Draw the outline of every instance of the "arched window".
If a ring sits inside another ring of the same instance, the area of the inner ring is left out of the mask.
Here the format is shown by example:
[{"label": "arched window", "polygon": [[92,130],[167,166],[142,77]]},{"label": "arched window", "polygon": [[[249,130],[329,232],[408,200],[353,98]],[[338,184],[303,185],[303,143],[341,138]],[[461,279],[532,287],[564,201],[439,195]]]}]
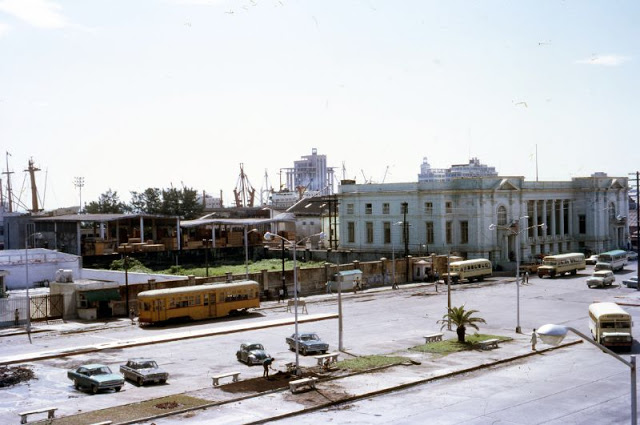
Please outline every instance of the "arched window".
[{"label": "arched window", "polygon": [[497,212],[497,224],[500,225],[506,225],[507,223],[507,211],[505,207],[503,206],[499,206]]}]

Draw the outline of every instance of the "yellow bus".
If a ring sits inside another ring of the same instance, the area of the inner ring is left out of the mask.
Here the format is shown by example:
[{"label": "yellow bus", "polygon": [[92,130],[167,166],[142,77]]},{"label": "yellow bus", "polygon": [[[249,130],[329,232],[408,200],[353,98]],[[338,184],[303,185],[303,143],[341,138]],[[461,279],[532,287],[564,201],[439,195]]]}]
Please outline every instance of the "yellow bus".
[{"label": "yellow bus", "polygon": [[612,302],[590,303],[589,310],[589,326],[593,339],[597,342],[607,347],[625,347],[630,350],[633,344],[632,327],[632,316],[628,313],[617,304]]},{"label": "yellow bus", "polygon": [[447,279],[450,273],[452,283],[457,283],[462,280],[466,280],[469,282],[476,280],[481,281],[486,277],[492,277],[492,263],[487,259],[470,259],[472,260],[455,261],[450,263],[449,268],[449,274],[445,273],[442,278]]},{"label": "yellow bus", "polygon": [[586,267],[585,256],[581,253],[569,253],[563,254],[546,256],[543,258],[542,265],[537,268],[537,273],[539,278],[546,276],[553,278],[556,276],[561,276],[567,273],[573,275],[577,274],[577,270],[584,270]]},{"label": "yellow bus", "polygon": [[200,320],[225,316],[241,312],[245,312],[250,308],[260,307],[259,292],[259,283],[249,280],[232,283],[216,284],[210,284],[144,291],[138,294],[139,324],[150,324],[180,319]]}]

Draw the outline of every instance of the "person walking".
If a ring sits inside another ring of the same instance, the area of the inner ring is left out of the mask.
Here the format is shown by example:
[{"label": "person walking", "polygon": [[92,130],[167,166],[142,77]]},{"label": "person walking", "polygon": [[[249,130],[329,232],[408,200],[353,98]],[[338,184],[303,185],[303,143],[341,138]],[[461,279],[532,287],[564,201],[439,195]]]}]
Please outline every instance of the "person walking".
[{"label": "person walking", "polygon": [[527,271],[525,271],[524,276],[524,284],[528,285],[529,283],[529,272]]},{"label": "person walking", "polygon": [[133,307],[131,307],[129,313],[130,318],[132,326],[133,325],[135,324],[135,312]]},{"label": "person walking", "polygon": [[19,310],[20,309],[16,308],[14,314],[14,323],[16,326],[19,325]]},{"label": "person walking", "polygon": [[536,351],[536,347],[537,339],[536,330],[534,327],[531,338],[531,343],[532,351]]},{"label": "person walking", "polygon": [[278,303],[281,303],[279,302],[284,301],[284,289],[280,288],[278,294]]},{"label": "person walking", "polygon": [[264,360],[263,361],[263,366],[264,370],[263,373],[263,377],[265,377],[268,381],[269,375],[269,370],[274,359],[271,357],[269,357]]}]

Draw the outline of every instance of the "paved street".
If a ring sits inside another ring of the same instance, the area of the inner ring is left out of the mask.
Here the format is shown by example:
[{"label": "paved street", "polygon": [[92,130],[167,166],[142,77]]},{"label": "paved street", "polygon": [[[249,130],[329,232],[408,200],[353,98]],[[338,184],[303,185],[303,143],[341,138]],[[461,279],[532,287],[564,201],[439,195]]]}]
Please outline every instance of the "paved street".
[{"label": "paved street", "polygon": [[[100,342],[136,341],[146,338],[184,332],[221,331],[214,335],[147,346],[108,349],[99,352],[32,362],[38,380],[2,391],[5,396],[0,402],[0,422],[15,422],[17,408],[54,404],[59,405],[59,416],[144,400],[185,391],[205,393],[213,400],[222,397],[219,389],[212,389],[210,376],[221,371],[239,370],[243,379],[261,375],[261,368],[249,368],[236,362],[234,354],[240,341],[261,340],[276,359],[275,366],[280,368],[295,356],[284,346],[284,336],[292,332],[291,316],[282,306],[267,303],[260,313],[247,318],[153,329],[140,329],[120,320],[80,334],[73,331],[59,336],[56,331],[73,324],[51,326],[50,331],[34,334],[34,345],[26,345],[26,335],[0,337],[3,358],[63,348],[67,350]],[[331,420],[341,423],[579,423],[591,423],[596,416],[608,423],[629,423],[629,375],[627,367],[588,344],[579,344],[523,358],[512,363],[411,387],[403,391],[349,403],[345,406],[309,413],[279,422],[316,423]],[[344,296],[345,351],[356,355],[393,353],[407,355],[407,348],[421,344],[424,333],[441,329],[435,322],[444,314],[447,301],[445,287],[419,286]],[[456,285],[452,294],[452,304],[479,310],[488,323],[481,326],[481,332],[514,337],[514,341],[489,352],[472,351],[435,359],[422,356],[420,367],[399,367],[367,378],[335,381],[328,394],[342,392],[359,394],[388,383],[418,382],[426,377],[505,357],[530,354],[529,336],[514,334],[517,317],[514,284],[498,279],[479,285]],[[520,320],[524,334],[545,323],[566,324],[588,333],[586,308],[590,302],[610,300],[638,305],[638,292],[627,288],[588,289],[584,281],[591,267],[587,271],[579,276],[553,280],[530,278],[531,285],[521,286]],[[93,396],[74,390],[66,378],[66,370],[89,361],[105,362],[115,369],[128,358],[150,354],[172,374],[169,385],[138,388],[128,383],[121,393],[106,393]],[[216,408],[216,422],[248,423],[279,414],[278,406],[294,411],[304,409],[309,392],[297,398],[286,392]],[[300,326],[318,331],[334,350],[337,345],[337,319],[327,319]],[[336,295],[308,298],[310,315],[331,314],[337,312]],[[204,423],[212,419],[213,409],[154,421],[158,425],[182,422],[191,424]],[[229,333],[221,332],[227,327],[288,319],[287,325]],[[314,365],[314,359],[300,356],[302,366]],[[624,306],[636,317],[638,307]],[[319,385],[318,395],[330,390]],[[630,274],[637,264],[631,263],[626,272]],[[446,331],[446,338],[454,337],[454,333]]]}]

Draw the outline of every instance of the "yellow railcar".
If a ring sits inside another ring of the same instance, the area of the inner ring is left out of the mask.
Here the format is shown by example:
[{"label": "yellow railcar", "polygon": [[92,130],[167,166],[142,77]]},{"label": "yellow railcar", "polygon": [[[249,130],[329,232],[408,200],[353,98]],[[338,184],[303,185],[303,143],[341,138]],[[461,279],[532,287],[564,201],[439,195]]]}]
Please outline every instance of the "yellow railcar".
[{"label": "yellow railcar", "polygon": [[210,284],[144,291],[138,294],[139,320],[140,324],[150,324],[179,319],[201,320],[225,316],[236,313],[243,312],[251,308],[260,307],[259,292],[259,283],[248,280],[231,283],[217,284]]}]

